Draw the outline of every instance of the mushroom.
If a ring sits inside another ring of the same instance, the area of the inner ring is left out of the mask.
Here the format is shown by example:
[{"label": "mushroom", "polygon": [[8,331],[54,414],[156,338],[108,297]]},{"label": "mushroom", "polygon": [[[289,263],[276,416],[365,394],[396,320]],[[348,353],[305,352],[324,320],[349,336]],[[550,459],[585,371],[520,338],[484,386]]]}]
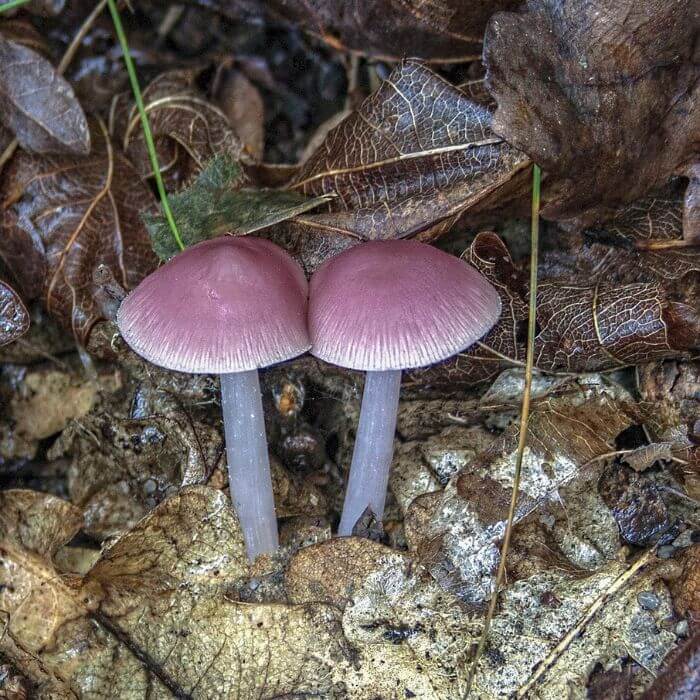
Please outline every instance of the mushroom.
[{"label": "mushroom", "polygon": [[325,361],[347,368],[366,371],[365,385],[346,495],[339,530],[341,536],[351,535],[357,522],[369,510],[379,522],[382,518],[392,456],[402,369],[429,365],[447,358],[471,345],[492,327],[500,316],[501,304],[498,293],[481,274],[459,259],[426,244],[411,240],[390,240],[360,244],[327,261],[315,272],[310,281],[309,328],[312,343],[311,354]]},{"label": "mushroom", "polygon": [[267,240],[245,237],[225,236],[200,243],[184,251],[155,271],[124,299],[118,311],[117,322],[124,340],[136,353],[155,364],[171,370],[193,373],[219,374],[220,378],[231,497],[243,531],[249,558],[275,550],[278,545],[277,526],[258,373],[257,369],[292,358],[308,350],[310,346],[306,324],[308,285],[302,269],[285,251]]}]

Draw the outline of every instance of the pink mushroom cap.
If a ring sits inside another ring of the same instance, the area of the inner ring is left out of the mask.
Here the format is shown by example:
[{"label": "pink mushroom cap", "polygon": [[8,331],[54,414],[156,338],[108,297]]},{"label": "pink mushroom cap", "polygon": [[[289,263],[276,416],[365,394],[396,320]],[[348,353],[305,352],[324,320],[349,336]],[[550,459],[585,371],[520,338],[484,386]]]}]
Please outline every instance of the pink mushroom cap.
[{"label": "pink mushroom cap", "polygon": [[403,369],[426,366],[445,359],[467,348],[489,331],[500,316],[502,302],[494,287],[476,270],[461,260],[432,246],[412,240],[372,241],[358,245],[327,261],[315,272],[310,281],[309,330],[312,343],[311,354],[330,363],[357,370]]},{"label": "pink mushroom cap", "polygon": [[197,244],[173,258],[146,278],[122,302],[117,318],[119,329],[127,344],[138,354],[156,365],[182,372],[222,374],[261,368],[296,356],[308,350],[310,345],[306,324],[308,285],[302,269],[283,249],[265,239],[225,236]]}]

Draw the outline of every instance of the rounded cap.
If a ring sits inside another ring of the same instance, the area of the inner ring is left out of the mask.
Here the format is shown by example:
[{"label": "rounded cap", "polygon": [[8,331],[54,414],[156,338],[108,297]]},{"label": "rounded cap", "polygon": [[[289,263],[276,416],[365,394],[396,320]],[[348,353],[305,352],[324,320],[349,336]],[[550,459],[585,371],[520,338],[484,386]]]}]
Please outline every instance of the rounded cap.
[{"label": "rounded cap", "polygon": [[471,345],[491,328],[500,316],[501,304],[499,294],[481,274],[461,260],[426,244],[411,240],[393,240],[362,243],[329,260],[313,274],[310,284],[309,328],[312,344],[311,353],[318,358],[343,367],[361,370],[403,369],[426,366],[445,359]]},{"label": "rounded cap", "polygon": [[126,343],[137,353],[154,364],[173,370],[194,373],[228,373],[264,367],[297,356],[310,348],[306,322],[308,286],[302,269],[285,251],[269,241],[257,238],[225,236],[197,244],[176,256],[145,279],[122,302],[116,320]]}]

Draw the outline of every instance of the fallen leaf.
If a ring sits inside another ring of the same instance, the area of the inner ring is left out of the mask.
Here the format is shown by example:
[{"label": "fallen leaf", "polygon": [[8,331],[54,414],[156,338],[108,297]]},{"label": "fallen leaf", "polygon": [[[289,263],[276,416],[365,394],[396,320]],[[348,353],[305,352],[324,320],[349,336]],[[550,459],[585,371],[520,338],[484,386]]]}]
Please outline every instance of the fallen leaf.
[{"label": "fallen leaf", "polygon": [[290,183],[290,188],[309,196],[336,194],[325,213],[299,216],[294,222],[328,237],[349,236],[357,241],[408,237],[433,238],[448,230],[460,214],[503,185],[518,171],[529,165],[529,159],[509,146],[491,131],[491,116],[488,110],[472,102],[456,88],[419,63],[407,61],[400,64],[372,95],[353,113],[330,132],[321,146],[303,165]]},{"label": "fallen leaf", "polygon": [[82,511],[64,500],[50,495],[28,490],[0,490],[0,541],[13,543],[29,551],[46,558],[52,558],[60,547],[70,540],[80,530],[83,521]]},{"label": "fallen leaf", "polygon": [[671,700],[676,699],[680,700],[685,697],[690,698],[696,693],[700,683],[700,632],[696,631],[678,649],[671,653],[670,658],[665,662],[664,667],[650,687],[643,696],[643,700]]},{"label": "fallen leaf", "polygon": [[90,134],[86,117],[69,83],[60,76],[50,62],[28,47],[7,39],[0,33],[0,96],[3,100],[2,121],[14,134],[18,142],[24,149],[37,153],[66,153],[85,155],[90,152]]},{"label": "fallen leaf", "polygon": [[0,456],[5,459],[30,459],[36,457],[41,441],[56,435],[65,429],[72,420],[84,417],[98,400],[99,388],[108,389],[110,377],[105,377],[101,388],[97,381],[92,381],[82,372],[71,371],[71,367],[39,366],[26,368],[15,376],[6,374],[1,385],[5,408],[4,414],[0,420]]},{"label": "fallen leaf", "polygon": [[[500,595],[500,612],[493,618],[488,650],[481,658],[473,687],[474,694],[485,700],[510,697],[534,697],[550,700],[565,697],[586,697],[588,680],[598,664],[607,669],[630,657],[643,667],[648,684],[677,639],[667,627],[667,621],[672,614],[669,594],[654,566],[640,573],[614,594],[610,593],[634,568],[612,562],[586,578],[553,570],[514,583]],[[653,610],[643,609],[637,600],[642,591],[653,595],[658,602]],[[580,623],[602,602],[603,606],[585,625]],[[573,631],[578,631],[569,642],[564,642]],[[539,680],[533,683],[536,672]]]},{"label": "fallen leaf", "polygon": [[330,0],[275,0],[262,3],[257,0],[221,0],[213,4],[224,13],[239,19],[240,13],[258,15],[264,10],[274,18],[300,25],[335,49],[398,60],[408,55],[440,61],[461,61],[475,58],[480,55],[483,30],[490,15],[499,10],[516,8],[517,0],[491,0],[475,3],[465,3],[458,0],[440,0],[428,3],[417,0],[357,0],[350,9]]},{"label": "fallen leaf", "polygon": [[[179,190],[201,171],[214,156],[226,155],[237,161],[241,155],[242,146],[224,112],[204,96],[196,87],[196,71],[175,70],[161,74],[143,90],[143,98],[166,188],[170,193]],[[115,96],[110,111],[109,132],[144,179],[152,176],[152,169],[145,142],[139,115],[130,92]]]},{"label": "fallen leaf", "polygon": [[30,322],[29,314],[23,302],[15,290],[8,284],[0,279],[0,346],[5,345],[12,342],[24,334],[28,330]]},{"label": "fallen leaf", "polygon": [[683,221],[686,209],[685,203],[688,187],[681,179],[677,179],[622,208],[608,221],[594,225],[582,232],[584,244],[583,251],[577,241],[573,254],[583,259],[579,262],[582,273],[597,280],[612,279],[625,283],[634,282],[681,280],[692,272],[700,272],[700,249],[691,247],[672,247],[662,250],[646,249],[643,245],[651,241],[680,242],[684,237]]},{"label": "fallen leaf", "polygon": [[[605,282],[576,284],[563,280],[541,280],[538,286],[536,317],[538,330],[535,340],[535,367],[543,371],[588,372],[646,363],[653,359],[680,356],[698,345],[700,337],[700,316],[690,305],[676,301],[662,283],[610,284]],[[425,386],[457,388],[491,378],[505,367],[524,363],[528,292],[525,276],[513,263],[506,246],[495,233],[479,233],[469,250],[468,259],[497,289],[501,297],[503,310],[499,322],[483,339],[466,351],[447,361],[428,368],[406,372],[406,383]]]},{"label": "fallen leaf", "polygon": [[0,255],[12,271],[21,291],[30,299],[42,295],[47,309],[84,343],[92,326],[101,317],[94,299],[93,270],[101,264],[107,265],[124,288],[131,289],[157,264],[146,231],[139,217],[139,211],[153,203],[153,197],[129,162],[116,149],[99,121],[93,128],[93,148],[90,156],[83,158],[68,156],[39,156],[20,151],[9,164],[0,183],[0,224],[4,233],[0,242]]},{"label": "fallen leaf", "polygon": [[493,129],[511,144],[525,152],[547,172],[543,217],[572,220],[585,224],[645,195],[650,189],[665,183],[672,174],[679,174],[696,148],[700,125],[697,71],[692,59],[697,24],[692,0],[647,0],[643,2],[607,0],[530,0],[524,14],[500,13],[491,18],[483,41],[487,83],[498,104]]},{"label": "fallen leaf", "polygon": [[158,504],[184,486],[205,482],[221,459],[223,447],[219,433],[209,426],[196,422],[188,422],[182,413],[138,419],[122,419],[110,413],[97,411],[69,425],[52,446],[49,455],[50,459],[68,458],[68,492],[72,501],[85,512],[85,531],[92,537],[102,540],[128,530]]},{"label": "fallen leaf", "polygon": [[[169,197],[170,204],[182,241],[187,247],[224,233],[245,234],[260,230],[314,208],[329,200],[327,196],[309,197],[291,191],[259,189],[253,188],[236,160],[226,155],[217,155],[210,161],[189,187]],[[167,260],[179,252],[168,223],[162,214],[154,215],[144,214],[143,218],[150,234],[154,249],[161,259]]]},{"label": "fallen leaf", "polygon": [[263,160],[265,141],[264,101],[259,91],[251,81],[240,71],[231,69],[226,71],[221,79],[220,86],[216,93],[216,101],[228,119],[240,141],[247,155],[258,162]]},{"label": "fallen leaf", "polygon": [[640,407],[644,413],[646,429],[652,440],[670,442],[676,445],[690,446],[694,444],[695,423],[700,415],[700,361],[696,360],[687,361],[672,361],[650,363],[638,368],[637,377],[638,388],[641,396]]},{"label": "fallen leaf", "polygon": [[161,504],[129,532],[112,544],[82,580],[58,575],[50,562],[10,542],[1,543],[0,581],[12,584],[0,590],[0,607],[9,613],[9,621],[0,640],[0,651],[33,679],[37,671],[26,658],[26,651],[77,696],[97,693],[112,697],[144,698],[153,696],[214,697],[237,692],[242,697],[274,697],[297,694],[329,695],[337,678],[350,668],[352,652],[342,635],[338,610],[329,605],[287,605],[238,603],[232,597],[236,586],[244,583],[248,568],[241,531],[227,497],[207,487],[189,487]]},{"label": "fallen leaf", "polygon": [[[499,558],[499,542],[503,535],[507,518],[520,427],[516,424],[509,427],[483,451],[452,477],[433,513],[429,526],[418,533],[419,542],[415,543],[421,560],[436,580],[468,602],[479,605],[488,599]],[[639,414],[631,397],[624,389],[598,375],[584,375],[563,394],[538,403],[534,406],[528,426],[528,437],[523,459],[522,476],[515,522],[519,521],[548,501],[556,498],[560,488],[580,476],[581,468],[614,449],[613,441],[618,434],[638,420]]]}]

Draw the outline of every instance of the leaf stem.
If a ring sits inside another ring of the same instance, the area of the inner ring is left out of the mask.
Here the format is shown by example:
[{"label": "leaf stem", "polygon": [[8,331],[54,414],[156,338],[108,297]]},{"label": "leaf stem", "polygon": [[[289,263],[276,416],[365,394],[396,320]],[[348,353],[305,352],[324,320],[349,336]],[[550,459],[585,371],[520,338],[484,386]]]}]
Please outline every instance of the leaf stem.
[{"label": "leaf stem", "polygon": [[541,185],[541,169],[535,164],[533,169],[531,229],[530,274],[528,331],[525,370],[525,380],[519,428],[519,439],[517,449],[512,492],[507,521],[500,554],[499,564],[480,640],[466,680],[465,698],[469,696],[480,659],[487,643],[491,625],[498,599],[498,595],[505,573],[507,552],[509,548],[514,522],[519,490],[523,458],[528,428],[534,358],[534,343],[536,332],[537,281],[540,195]]},{"label": "leaf stem", "polygon": [[31,0],[8,0],[7,2],[0,4],[0,14],[4,12],[21,6],[28,3]]},{"label": "leaf stem", "polygon": [[174,218],[162,178],[152,134],[135,69],[124,30],[115,0],[107,0],[108,5],[118,39],[121,46],[126,67],[134,97],[140,117],[145,141],[163,210],[166,219],[168,223],[176,243],[181,250],[185,249]]}]

